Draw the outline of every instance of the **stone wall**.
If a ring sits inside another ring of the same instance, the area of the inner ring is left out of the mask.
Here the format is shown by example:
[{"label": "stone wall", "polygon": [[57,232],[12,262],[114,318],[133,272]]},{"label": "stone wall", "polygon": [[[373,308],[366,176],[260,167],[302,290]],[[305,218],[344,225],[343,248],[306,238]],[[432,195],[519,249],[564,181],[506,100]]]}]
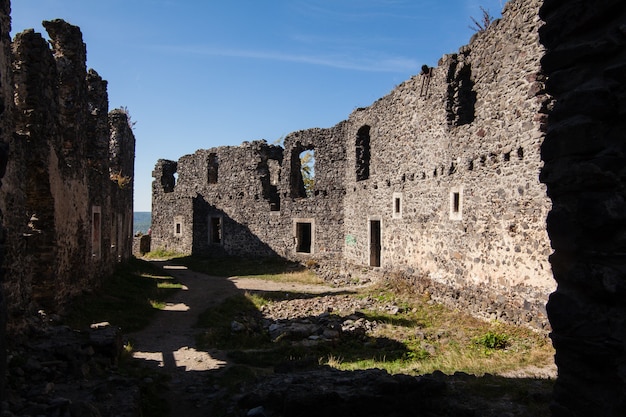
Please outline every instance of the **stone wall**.
[{"label": "stone wall", "polygon": [[281,166],[284,151],[280,147],[268,144],[264,141],[257,141],[233,147],[224,147],[201,150],[192,155],[187,155],[176,161],[159,160],[153,174],[153,204],[151,245],[152,251],[159,248],[189,254],[220,255],[227,253],[242,255],[269,256],[282,252],[282,242],[275,230],[282,229],[282,220],[275,209],[281,203],[276,191],[278,172],[270,168]]},{"label": "stone wall", "polygon": [[[444,56],[437,67],[425,69],[367,108],[356,109],[349,118],[347,132],[347,193],[345,201],[346,260],[358,265],[379,265],[384,270],[394,270],[415,278],[436,298],[462,308],[469,308],[490,318],[532,323],[540,328],[548,324],[543,305],[554,286],[547,258],[551,251],[545,228],[545,219],[550,205],[538,176],[541,163],[539,149],[543,137],[541,110],[545,99],[539,61],[544,51],[537,40],[539,0],[507,2],[501,18],[456,53]],[[355,149],[363,131],[367,131],[369,147],[368,178],[357,174],[364,164]],[[380,245],[373,243],[372,229],[379,235]]]},{"label": "stone wall", "polygon": [[548,308],[558,371],[552,410],[553,416],[625,416],[626,412],[626,274],[625,264],[626,244],[626,64],[626,5],[622,0],[568,1],[545,0],[540,13],[546,23],[539,33],[547,51],[541,63],[548,77],[547,89],[555,100],[548,122],[548,130],[542,148],[542,157],[545,163],[541,176],[552,202],[547,225],[554,252],[550,259],[558,288],[550,297]]},{"label": "stone wall", "polygon": [[68,300],[98,285],[102,278],[111,273],[118,262],[130,257],[132,246],[132,199],[135,139],[125,111],[115,110],[109,113],[106,83],[95,71],[86,69],[86,50],[80,29],[61,20],[43,22],[50,37],[50,43],[31,29],[18,34],[12,44],[12,72],[14,93],[13,134],[7,141],[10,152],[0,205],[5,215],[8,248],[4,266],[7,273],[4,288],[7,299],[10,327],[16,330],[33,311],[59,312]]},{"label": "stone wall", "polygon": [[[507,3],[502,17],[456,53],[443,56],[436,68],[426,68],[371,105],[354,111],[347,120],[329,129],[309,129],[287,135],[282,157],[265,157],[272,147],[259,141],[237,147],[213,148],[182,157],[179,161],[160,161],[154,170],[152,248],[165,247],[188,253],[275,255],[319,265],[324,275],[339,274],[359,278],[402,276],[438,300],[486,317],[546,328],[545,301],[554,287],[547,258],[551,250],[545,229],[545,219],[550,206],[544,187],[538,180],[546,98],[540,66],[543,49],[538,40],[540,0],[515,0]],[[300,166],[301,151],[314,151],[314,188],[307,193],[303,187]],[[219,245],[211,244],[211,217],[222,217],[223,240]],[[280,179],[268,181],[268,159],[279,162]],[[209,183],[211,154],[219,163],[217,184]],[[176,169],[179,175],[177,185],[171,187]]]},{"label": "stone wall", "polygon": [[[9,34],[11,26],[10,19],[10,0],[0,0],[0,188],[2,184],[2,177],[4,176],[8,157],[8,145],[12,129],[12,124],[10,119],[13,94],[11,83],[10,59],[10,39]],[[6,321],[7,301],[3,285],[6,278],[6,271],[0,267],[0,398],[6,398],[5,392],[6,358]],[[0,262],[4,261],[6,240],[2,211],[0,211]],[[0,414],[2,414],[4,401],[0,401]]]}]

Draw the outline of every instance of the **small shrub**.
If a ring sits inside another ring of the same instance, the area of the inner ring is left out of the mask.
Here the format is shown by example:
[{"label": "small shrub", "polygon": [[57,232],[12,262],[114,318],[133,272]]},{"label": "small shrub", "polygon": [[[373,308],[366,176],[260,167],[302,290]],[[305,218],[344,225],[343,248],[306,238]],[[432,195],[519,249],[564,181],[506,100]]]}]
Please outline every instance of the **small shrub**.
[{"label": "small shrub", "polygon": [[508,344],[508,337],[506,334],[489,331],[481,336],[476,337],[473,341],[477,345],[485,347],[485,348],[494,350],[499,349],[505,349]]},{"label": "small shrub", "polygon": [[480,21],[473,17],[469,17],[471,18],[473,24],[469,26],[473,31],[480,33],[484,32],[494,21],[494,16],[490,15],[489,11],[485,9],[481,6],[480,8],[482,12],[482,17],[481,15]]},{"label": "small shrub", "polygon": [[132,178],[128,176],[124,176],[121,171],[119,172],[111,172],[110,175],[110,180],[117,183],[119,188],[122,189],[126,188],[131,182]]}]

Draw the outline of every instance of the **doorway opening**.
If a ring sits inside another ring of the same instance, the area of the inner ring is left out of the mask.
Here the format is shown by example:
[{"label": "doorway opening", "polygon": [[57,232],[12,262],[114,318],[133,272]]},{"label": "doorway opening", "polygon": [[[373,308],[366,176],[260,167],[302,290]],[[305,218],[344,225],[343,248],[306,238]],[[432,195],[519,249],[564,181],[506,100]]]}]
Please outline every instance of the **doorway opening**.
[{"label": "doorway opening", "polygon": [[370,259],[370,266],[375,267],[381,267],[381,220],[370,220]]}]

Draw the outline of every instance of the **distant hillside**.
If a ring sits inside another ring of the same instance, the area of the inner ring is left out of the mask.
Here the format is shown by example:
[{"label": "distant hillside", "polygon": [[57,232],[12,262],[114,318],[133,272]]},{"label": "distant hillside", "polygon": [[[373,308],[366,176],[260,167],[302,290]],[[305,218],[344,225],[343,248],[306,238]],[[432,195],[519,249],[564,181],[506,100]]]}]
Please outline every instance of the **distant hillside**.
[{"label": "distant hillside", "polygon": [[134,212],[134,230],[133,234],[136,234],[140,232],[143,234],[147,234],[148,230],[151,226],[151,212]]}]

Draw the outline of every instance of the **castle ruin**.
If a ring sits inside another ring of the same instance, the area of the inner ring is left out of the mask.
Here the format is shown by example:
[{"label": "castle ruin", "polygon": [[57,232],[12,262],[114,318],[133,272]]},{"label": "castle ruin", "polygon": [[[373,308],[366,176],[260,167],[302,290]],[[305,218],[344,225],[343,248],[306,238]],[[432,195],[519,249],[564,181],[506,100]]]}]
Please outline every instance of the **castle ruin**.
[{"label": "castle ruin", "polygon": [[[553,252],[549,259],[558,287],[550,297],[548,309],[559,372],[552,409],[553,416],[622,416],[626,414],[626,367],[625,254],[626,78],[626,4],[622,0],[510,1],[501,20],[454,55],[445,56],[438,67],[414,77],[366,109],[359,109],[337,127],[296,132],[286,138],[284,149],[258,142],[197,152],[178,161],[159,161],[155,170],[155,244],[193,253],[275,254],[298,260],[310,260],[337,267],[349,263],[383,274],[398,271],[427,285],[463,305],[465,297],[478,296],[471,304],[481,308],[479,296],[490,302],[506,302],[511,287],[539,296],[554,287],[546,277],[544,217]],[[104,83],[94,72],[85,72],[79,32],[59,21],[48,25],[55,54],[30,31],[10,43],[10,0],[0,0],[0,175],[4,174],[1,200],[3,227],[0,251],[5,256],[0,297],[0,394],[5,373],[5,325],[12,327],[23,310],[32,311],[38,304],[56,307],[79,289],[86,289],[113,264],[126,257],[130,244],[126,234],[132,203],[126,178],[132,187],[131,136],[125,112],[106,113]],[[315,187],[311,196],[299,185],[297,151],[312,147],[315,152]],[[530,312],[534,322],[542,311],[531,299],[517,310]],[[545,26],[536,18],[538,4]],[[540,170],[545,189],[536,181]],[[545,52],[536,41],[539,32]]]},{"label": "castle ruin", "polygon": [[[543,51],[538,38],[540,1],[508,1],[503,16],[456,53],[442,56],[437,67],[424,69],[367,108],[356,109],[348,119],[331,128],[297,131],[286,136],[282,147],[258,141],[197,151],[176,161],[160,160],[153,171],[152,246],[189,254],[214,255],[277,256],[318,265],[321,273],[359,276],[363,274],[381,277],[391,274],[405,276],[437,300],[488,318],[547,328],[545,301],[554,288],[548,257],[551,251],[544,223],[551,205],[538,178],[541,167],[540,147],[544,133],[547,101],[540,64]],[[299,157],[307,150],[314,153],[314,187],[308,191],[304,186]]]},{"label": "castle ruin", "polygon": [[[50,42],[31,29],[17,34],[12,42],[8,38],[9,19],[7,15],[2,39],[6,58],[2,67],[3,97],[13,99],[4,103],[4,113],[8,116],[3,126],[3,142],[9,154],[0,194],[0,207],[4,216],[5,256],[3,266],[5,274],[3,285],[9,332],[15,334],[38,311],[43,310],[47,314],[60,312],[65,304],[78,295],[98,287],[117,265],[131,256],[132,240],[134,157],[135,141],[126,110],[108,110],[107,83],[93,70],[86,69],[86,48],[79,28],[61,20],[42,22],[49,35]],[[8,2],[3,2],[3,10],[8,10]]]}]

